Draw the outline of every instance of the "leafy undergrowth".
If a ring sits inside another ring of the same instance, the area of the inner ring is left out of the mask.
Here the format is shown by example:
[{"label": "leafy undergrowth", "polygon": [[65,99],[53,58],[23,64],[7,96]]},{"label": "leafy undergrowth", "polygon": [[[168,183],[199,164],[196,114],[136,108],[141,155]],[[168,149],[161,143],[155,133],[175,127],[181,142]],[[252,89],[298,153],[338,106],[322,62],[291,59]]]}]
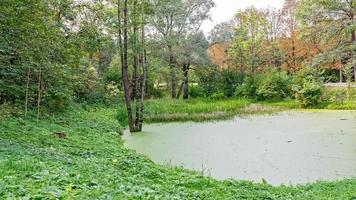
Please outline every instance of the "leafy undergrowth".
[{"label": "leafy undergrowth", "polygon": [[[243,181],[218,181],[214,179],[202,176],[198,173],[182,169],[157,165],[145,157],[123,147],[123,143],[120,138],[121,128],[115,117],[117,109],[98,107],[85,110],[77,108],[68,113],[49,117],[40,121],[6,117],[0,121],[0,199],[356,199],[356,180],[348,180],[326,183],[322,182],[304,186],[292,187],[286,186],[274,187],[264,183],[259,184]],[[63,132],[66,138],[60,138],[54,133]]]}]

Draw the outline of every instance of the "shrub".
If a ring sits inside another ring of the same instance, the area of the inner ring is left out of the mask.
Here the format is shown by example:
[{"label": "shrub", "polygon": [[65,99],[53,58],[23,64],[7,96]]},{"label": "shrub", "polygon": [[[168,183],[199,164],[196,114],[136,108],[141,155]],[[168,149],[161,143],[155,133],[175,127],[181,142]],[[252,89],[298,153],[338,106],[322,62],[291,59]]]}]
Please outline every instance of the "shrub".
[{"label": "shrub", "polygon": [[72,100],[71,101],[72,96],[72,92],[66,88],[64,88],[61,90],[52,88],[44,93],[44,99],[43,101],[45,106],[48,110],[52,112],[59,111],[64,111],[70,103]]},{"label": "shrub", "polygon": [[242,96],[248,98],[255,99],[256,97],[256,93],[257,89],[259,86],[259,82],[260,78],[259,75],[252,75],[254,76],[249,76],[245,78],[243,83],[235,89],[235,96],[238,97]]},{"label": "shrub", "polygon": [[154,86],[153,82],[149,81],[148,80],[147,85],[146,90],[147,88],[146,94],[146,98],[152,98],[156,99],[163,98],[164,96],[164,91],[161,89]]},{"label": "shrub", "polygon": [[225,94],[220,92],[221,93],[215,93],[210,96],[210,99],[218,100],[219,99],[224,99],[225,98]]},{"label": "shrub", "polygon": [[196,76],[197,74],[198,83],[202,88],[205,95],[206,96],[208,97],[219,91],[218,82],[219,84],[219,73],[217,69],[215,68],[204,68],[200,70],[198,70]]},{"label": "shrub", "polygon": [[323,93],[324,91],[324,87],[322,79],[318,71],[314,69],[310,68],[306,68],[298,72],[294,78],[292,90],[294,91],[294,94],[297,101],[304,107],[308,107],[316,105],[321,102]]},{"label": "shrub", "polygon": [[243,83],[244,77],[244,73],[234,70],[226,69],[221,71],[220,76],[219,87],[224,94],[225,97],[233,97],[235,94],[236,88]]},{"label": "shrub", "polygon": [[191,85],[189,88],[189,95],[191,98],[195,98],[204,97],[205,95],[204,96],[204,91],[202,87],[198,85]]},{"label": "shrub", "polygon": [[242,84],[244,78],[244,74],[242,72],[235,70],[228,69],[224,69],[220,71],[218,69],[214,68],[205,68],[196,73],[198,81],[198,82],[203,91],[205,96],[209,97],[216,93],[223,93],[225,97],[233,97],[235,93],[237,87]]},{"label": "shrub", "polygon": [[261,78],[260,82],[257,87],[256,94],[257,99],[260,100],[280,100],[290,96],[291,91],[290,90],[291,88],[289,82],[290,84],[290,77],[284,72],[278,72],[276,69],[272,68],[274,69],[270,70],[263,74]]},{"label": "shrub", "polygon": [[342,88],[341,89],[337,88],[333,89],[330,88],[330,89],[325,90],[325,92],[323,96],[323,100],[336,104],[343,104],[347,99],[347,90]]}]

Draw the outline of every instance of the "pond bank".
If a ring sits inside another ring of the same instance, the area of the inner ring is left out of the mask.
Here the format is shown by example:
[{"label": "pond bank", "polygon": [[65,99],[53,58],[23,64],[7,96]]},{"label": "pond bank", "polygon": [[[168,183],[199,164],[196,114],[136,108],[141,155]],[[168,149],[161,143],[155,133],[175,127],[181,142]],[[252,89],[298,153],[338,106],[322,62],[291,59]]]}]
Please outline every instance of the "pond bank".
[{"label": "pond bank", "polygon": [[[176,122],[193,121],[197,122],[202,121],[223,120],[230,119],[237,115],[260,114],[265,114],[277,112],[290,109],[300,109],[299,104],[293,100],[274,102],[256,102],[246,99],[229,99],[211,100],[201,99],[179,100],[163,99],[161,100],[151,100],[146,103],[146,122],[150,123],[163,122]],[[350,110],[356,110],[356,101],[348,101],[341,104],[329,103],[323,103],[312,109]]]},{"label": "pond bank", "polygon": [[[145,157],[125,148],[119,134],[122,129],[116,119],[117,113],[117,107],[106,107],[99,106],[82,109],[77,107],[66,113],[50,116],[37,122],[35,118],[26,120],[13,117],[6,117],[0,120],[0,199],[27,199],[31,198],[46,199],[105,199],[109,198],[118,199],[218,199],[351,199],[356,197],[356,179],[352,179],[330,182],[321,182],[294,187],[286,186],[274,187],[265,183],[255,184],[251,182],[230,180],[220,181],[207,177],[203,177],[199,173],[176,167],[168,167],[155,164]],[[64,131],[67,135],[66,139],[56,137],[53,132]]]}]

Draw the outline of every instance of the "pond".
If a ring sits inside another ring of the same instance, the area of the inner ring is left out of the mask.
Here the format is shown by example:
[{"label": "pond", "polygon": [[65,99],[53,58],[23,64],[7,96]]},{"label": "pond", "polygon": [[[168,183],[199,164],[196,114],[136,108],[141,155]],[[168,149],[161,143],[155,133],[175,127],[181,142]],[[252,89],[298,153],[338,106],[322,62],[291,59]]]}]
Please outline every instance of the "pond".
[{"label": "pond", "polygon": [[200,171],[217,179],[227,179],[248,180],[259,182],[264,179],[269,183],[275,185],[285,184],[292,185],[313,182],[320,180],[333,180],[356,177],[356,111],[305,111],[287,111],[271,115],[259,116],[237,117],[232,120],[215,122],[193,123],[195,122],[180,123],[152,124],[144,127],[145,132],[133,134],[126,132],[123,137],[126,146],[142,154],[146,155],[156,163],[173,165]]}]

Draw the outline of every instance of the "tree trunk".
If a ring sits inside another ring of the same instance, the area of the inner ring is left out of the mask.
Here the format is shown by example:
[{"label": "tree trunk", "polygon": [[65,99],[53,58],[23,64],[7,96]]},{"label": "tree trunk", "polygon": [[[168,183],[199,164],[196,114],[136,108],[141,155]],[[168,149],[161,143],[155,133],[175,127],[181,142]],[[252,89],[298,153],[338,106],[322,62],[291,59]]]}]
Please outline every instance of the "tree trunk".
[{"label": "tree trunk", "polygon": [[146,53],[145,48],[145,39],[144,12],[144,5],[145,1],[143,0],[142,0],[141,9],[141,49],[141,65],[143,76],[141,83],[141,93],[140,106],[138,109],[141,111],[139,112],[140,116],[138,126],[139,131],[142,131],[143,122],[144,118],[144,105],[143,103],[145,96],[147,73]]},{"label": "tree trunk", "polygon": [[189,72],[190,64],[186,64],[183,70],[184,78],[183,93],[183,99],[188,99],[189,97]]},{"label": "tree trunk", "polygon": [[169,62],[171,74],[171,95],[172,99],[175,99],[177,97],[176,86],[176,75],[175,70],[174,57],[173,53],[172,46],[168,45],[169,55]]},{"label": "tree trunk", "polygon": [[24,117],[27,118],[28,107],[29,91],[30,74],[30,69],[29,66],[27,72],[26,87],[25,102],[25,110]]},{"label": "tree trunk", "polygon": [[133,0],[133,13],[132,11],[133,19],[133,66],[132,77],[130,86],[131,94],[131,99],[134,100],[138,94],[137,95],[138,79],[137,70],[138,64],[138,60],[137,55],[138,57],[137,44],[137,23],[136,16],[137,0]]},{"label": "tree trunk", "polygon": [[[352,48],[351,50],[351,62],[354,66],[353,67],[354,71],[353,69],[354,73],[354,80],[356,83],[356,67],[353,62],[354,57],[354,53]],[[352,45],[356,42],[356,35],[354,30],[351,35],[351,39]]]},{"label": "tree trunk", "polygon": [[[355,66],[353,61],[354,57],[354,51],[353,53],[354,49],[352,47],[351,49],[351,61],[352,65],[354,65],[353,67],[354,71],[353,69],[354,75],[354,80],[356,83],[356,66]],[[356,34],[354,29],[351,33],[351,45],[354,45],[356,41]],[[354,10],[354,9],[349,10],[351,11],[350,16],[351,21],[354,22],[355,15]],[[348,3],[350,3],[350,8],[354,8],[353,0],[352,0]]]},{"label": "tree trunk", "polygon": [[39,120],[40,114],[41,96],[42,90],[41,82],[42,76],[41,78],[42,74],[42,71],[40,67],[39,71],[38,80],[38,90],[37,105],[37,121]]},{"label": "tree trunk", "polygon": [[119,33],[119,42],[121,59],[122,67],[122,76],[124,88],[125,97],[125,101],[128,117],[128,123],[130,132],[135,132],[134,119],[133,121],[131,102],[131,98],[128,73],[128,8],[127,4],[128,4],[127,0],[124,0],[124,8],[123,15],[124,13],[123,19],[124,23],[123,32],[123,45],[121,39],[122,34],[121,29],[121,19],[120,4],[120,0],[118,0],[118,5]]},{"label": "tree trunk", "polygon": [[341,67],[339,70],[339,79],[340,83],[343,83],[343,70]]},{"label": "tree trunk", "polygon": [[177,94],[176,99],[180,99],[180,97],[182,93],[184,85],[184,82],[182,82],[180,86]]},{"label": "tree trunk", "polygon": [[295,50],[296,50],[294,38],[294,34],[293,32],[292,39],[292,65],[291,67],[292,69],[291,70],[293,75],[296,71],[296,59]]}]

